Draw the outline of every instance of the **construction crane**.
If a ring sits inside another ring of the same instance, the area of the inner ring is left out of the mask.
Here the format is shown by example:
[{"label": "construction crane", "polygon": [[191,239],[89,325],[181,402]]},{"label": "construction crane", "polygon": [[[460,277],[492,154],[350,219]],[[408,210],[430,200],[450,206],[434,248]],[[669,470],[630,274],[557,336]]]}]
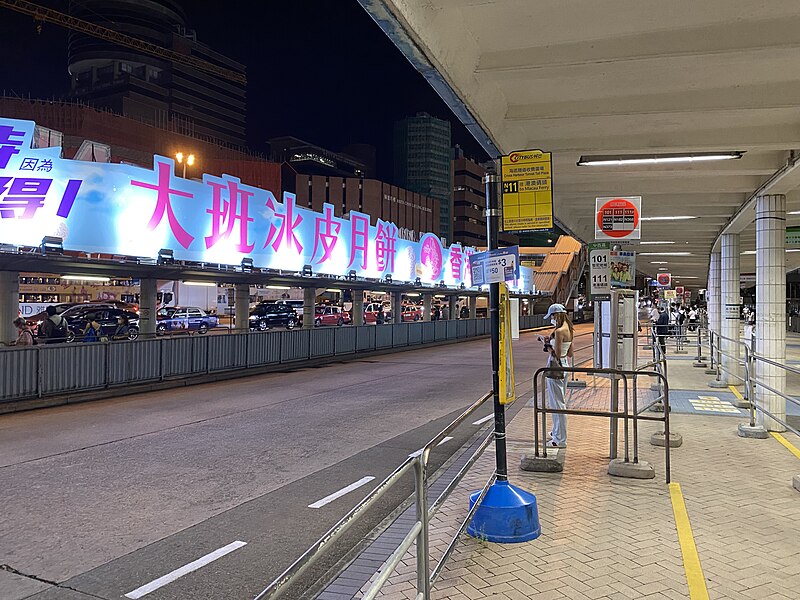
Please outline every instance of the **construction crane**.
[{"label": "construction crane", "polygon": [[193,56],[180,53],[112,30],[24,0],[0,0],[0,7],[4,7],[33,17],[35,21],[48,22],[130,48],[146,54],[201,70],[246,86],[246,78],[244,74],[229,70]]}]

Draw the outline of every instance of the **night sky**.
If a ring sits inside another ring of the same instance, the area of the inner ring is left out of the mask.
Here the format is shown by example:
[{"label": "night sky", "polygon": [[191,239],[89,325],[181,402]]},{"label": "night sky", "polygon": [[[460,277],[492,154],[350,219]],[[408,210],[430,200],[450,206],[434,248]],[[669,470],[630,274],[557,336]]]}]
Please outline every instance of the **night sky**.
[{"label": "night sky", "polygon": [[[487,158],[478,145],[441,100],[355,0],[301,0],[234,2],[182,2],[200,41],[248,66],[248,131],[250,147],[263,152],[266,138],[290,134],[336,151],[351,141],[369,143],[377,146],[379,178],[391,180],[393,122],[422,110],[452,122],[453,144],[461,144],[467,155],[482,161]],[[5,60],[0,61],[0,88],[7,93],[41,98],[62,97],[68,93],[66,29],[45,23],[40,34],[31,18],[0,7],[0,45]],[[40,4],[66,13],[68,0],[36,0]],[[221,7],[231,7],[227,14],[221,12]]]}]

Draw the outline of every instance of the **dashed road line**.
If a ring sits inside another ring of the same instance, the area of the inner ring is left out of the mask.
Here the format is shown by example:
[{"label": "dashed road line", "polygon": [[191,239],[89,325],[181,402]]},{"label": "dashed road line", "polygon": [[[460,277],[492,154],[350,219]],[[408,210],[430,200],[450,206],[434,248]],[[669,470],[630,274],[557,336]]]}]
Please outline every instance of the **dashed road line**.
[{"label": "dashed road line", "polygon": [[310,508],[317,509],[322,507],[356,489],[366,484],[375,479],[375,476],[367,476],[325,497],[307,506]]},{"label": "dashed road line", "polygon": [[492,413],[483,418],[482,418],[477,421],[472,423],[474,425],[480,425],[494,418],[494,414]]},{"label": "dashed road line", "polygon": [[[449,436],[448,436],[442,439],[437,445],[437,447],[453,439],[453,437]],[[408,455],[410,457],[414,457],[420,455],[422,451],[422,449],[420,449]]]},{"label": "dashed road line", "polygon": [[247,542],[239,541],[235,541],[208,554],[136,589],[124,595],[124,597],[134,600],[141,598],[150,593],[170,583],[187,574],[199,569],[204,566],[246,545]]}]

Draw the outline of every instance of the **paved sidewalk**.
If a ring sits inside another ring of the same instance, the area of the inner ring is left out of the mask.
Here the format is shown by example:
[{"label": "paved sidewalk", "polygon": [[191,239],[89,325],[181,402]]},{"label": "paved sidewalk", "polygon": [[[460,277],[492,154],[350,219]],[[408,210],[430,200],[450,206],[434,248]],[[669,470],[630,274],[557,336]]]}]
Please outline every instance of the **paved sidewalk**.
[{"label": "paved sidewalk", "polygon": [[[502,545],[463,537],[434,587],[433,598],[478,600],[483,598],[552,600],[559,599],[689,599],[689,591],[668,488],[664,482],[663,449],[648,445],[650,433],[660,428],[658,423],[642,423],[642,457],[656,466],[656,479],[644,481],[613,478],[607,475],[608,420],[590,417],[569,417],[569,447],[563,474],[526,473],[519,470],[519,457],[530,445],[532,409],[525,407],[509,425],[509,461],[511,482],[537,494],[542,533],[539,539],[521,544]],[[673,480],[681,484],[710,599],[783,600],[795,598],[800,587],[800,496],[791,486],[791,477],[800,472],[800,462],[774,439],[748,440],[736,436],[736,420],[726,416],[673,414],[672,427],[684,435],[684,446],[673,451]],[[492,446],[437,515],[431,530],[432,568],[467,511],[469,492],[481,488],[494,466]],[[381,598],[415,598],[415,561],[412,549],[384,589]]]}]

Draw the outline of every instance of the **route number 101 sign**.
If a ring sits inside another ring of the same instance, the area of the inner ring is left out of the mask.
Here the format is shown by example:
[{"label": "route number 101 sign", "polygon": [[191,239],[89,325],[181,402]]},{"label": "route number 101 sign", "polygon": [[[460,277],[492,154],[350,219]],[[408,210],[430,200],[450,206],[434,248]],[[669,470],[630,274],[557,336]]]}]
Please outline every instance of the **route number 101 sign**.
[{"label": "route number 101 sign", "polygon": [[611,282],[610,255],[610,243],[606,242],[588,244],[590,263],[590,295],[593,300],[600,299],[610,299]]}]

